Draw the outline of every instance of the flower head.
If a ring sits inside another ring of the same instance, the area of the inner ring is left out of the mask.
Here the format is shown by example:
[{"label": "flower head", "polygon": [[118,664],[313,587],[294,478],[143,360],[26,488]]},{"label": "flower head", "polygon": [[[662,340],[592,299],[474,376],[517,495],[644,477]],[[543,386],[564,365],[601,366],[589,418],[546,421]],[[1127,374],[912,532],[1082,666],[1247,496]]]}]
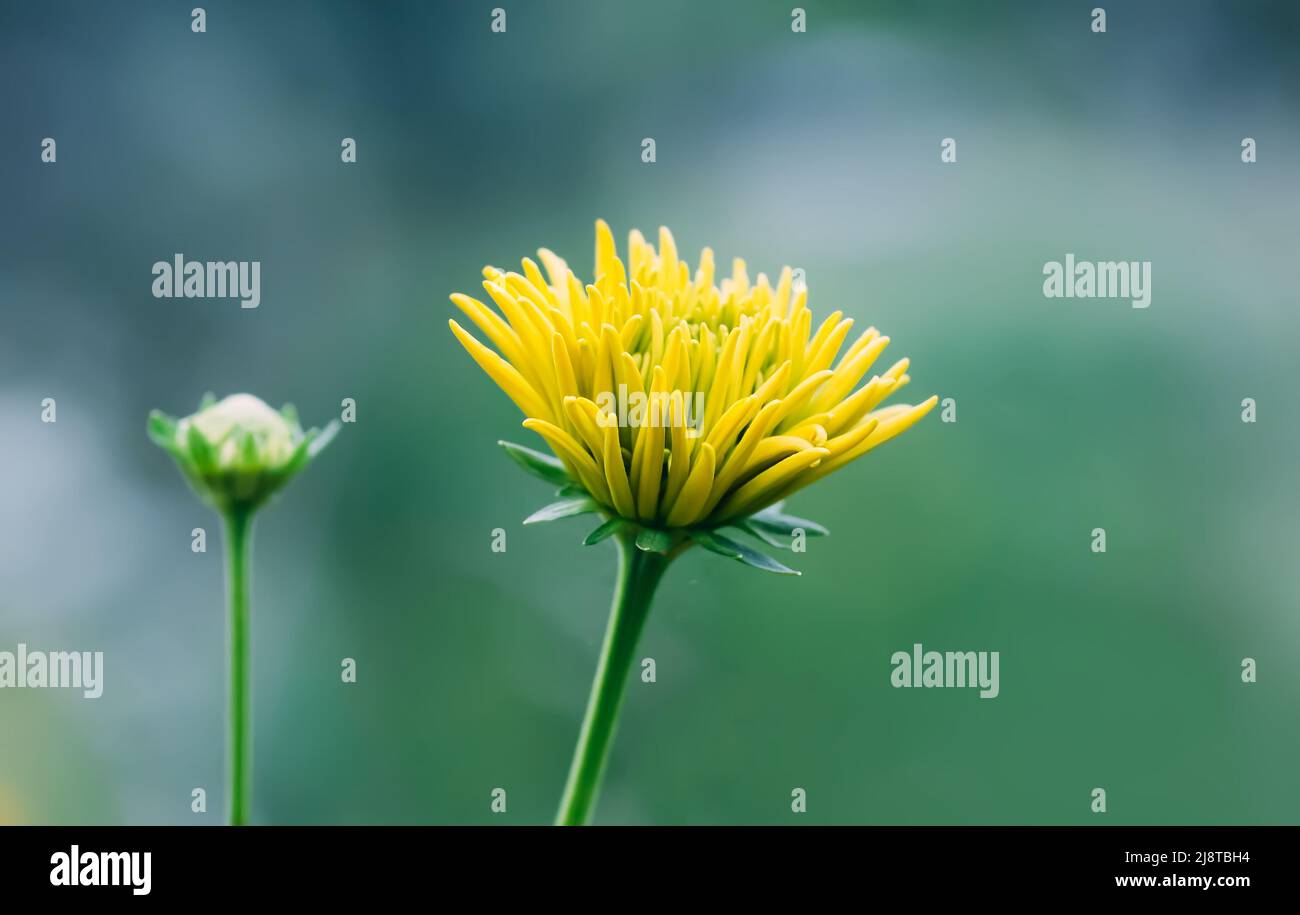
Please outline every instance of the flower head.
[{"label": "flower head", "polygon": [[339,430],[335,420],[323,431],[313,428],[304,433],[291,404],[277,411],[252,394],[234,394],[218,402],[209,394],[196,413],[178,421],[156,410],[150,413],[148,431],[152,440],[171,454],[198,494],[220,511],[257,508],[322,450]]},{"label": "flower head", "polygon": [[[918,405],[879,405],[909,382],[907,358],[860,384],[890,340],[869,327],[844,348],[854,322],[837,310],[814,327],[805,289],[796,288],[790,268],[783,269],[774,289],[762,273],[751,283],[743,260],[735,259],[730,276],[715,284],[713,252],[705,248],[693,277],[666,228],[660,229],[658,250],[637,231],[631,232],[626,262],[618,257],[608,225],[597,221],[595,283],[584,285],[558,256],[543,248],[538,254],[547,274],[526,257],[520,273],[485,267],[483,287],[501,312],[459,292],[450,297],[496,349],[491,349],[452,319],[451,329],[463,347],[525,414],[524,426],[542,436],[556,457],[553,479],[583,493],[603,514],[676,538],[673,532],[735,526],[905,431],[933,408],[935,396]],[[512,445],[512,455],[539,470],[541,456]],[[645,405],[641,413],[624,407],[629,399]]]}]

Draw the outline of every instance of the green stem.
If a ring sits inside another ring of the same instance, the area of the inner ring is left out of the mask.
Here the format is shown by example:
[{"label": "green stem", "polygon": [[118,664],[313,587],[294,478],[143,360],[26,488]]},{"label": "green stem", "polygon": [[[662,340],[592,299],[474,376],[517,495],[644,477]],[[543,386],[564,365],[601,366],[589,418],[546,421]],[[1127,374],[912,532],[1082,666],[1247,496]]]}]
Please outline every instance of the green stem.
[{"label": "green stem", "polygon": [[631,540],[621,536],[617,539],[620,559],[619,572],[602,649],[564,793],[556,819],[556,825],[585,825],[594,806],[616,725],[627,678],[638,640],[647,618],[655,589],[669,563],[669,556],[637,549]]},{"label": "green stem", "polygon": [[228,649],[230,665],[228,703],[227,764],[227,794],[229,805],[229,825],[241,826],[249,824],[251,805],[252,739],[250,665],[250,612],[249,589],[253,516],[250,510],[233,509],[224,514],[225,530],[227,590],[230,631]]}]

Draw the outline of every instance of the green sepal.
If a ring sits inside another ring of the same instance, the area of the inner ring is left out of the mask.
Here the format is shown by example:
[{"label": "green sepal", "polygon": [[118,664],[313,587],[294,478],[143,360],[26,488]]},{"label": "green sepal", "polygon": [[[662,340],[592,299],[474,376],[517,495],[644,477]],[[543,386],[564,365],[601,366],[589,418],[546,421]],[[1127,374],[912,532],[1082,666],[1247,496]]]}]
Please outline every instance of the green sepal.
[{"label": "green sepal", "polygon": [[258,463],[258,451],[257,442],[252,432],[245,432],[237,444],[240,463],[246,468],[256,467]]},{"label": "green sepal", "polygon": [[551,503],[538,510],[524,520],[523,524],[541,523],[593,512],[601,510],[599,504],[589,497],[584,496],[562,499]]},{"label": "green sepal", "polygon": [[780,549],[791,549],[791,538],[785,538],[749,521],[749,519],[742,519],[731,525],[737,529],[745,532],[771,546]]},{"label": "green sepal", "polygon": [[593,545],[602,542],[631,524],[623,517],[614,517],[604,522],[591,532],[583,541],[584,545]]},{"label": "green sepal", "polygon": [[147,422],[147,433],[151,441],[174,455],[178,452],[175,439],[176,420],[156,409],[150,412]]},{"label": "green sepal", "polygon": [[735,559],[755,568],[779,574],[801,575],[801,573],[786,566],[776,560],[745,545],[712,531],[691,531],[690,536],[692,540],[710,551]]},{"label": "green sepal", "polygon": [[666,553],[676,544],[677,540],[669,533],[655,528],[643,527],[638,532],[635,543],[637,548],[645,552]]},{"label": "green sepal", "polygon": [[297,447],[289,460],[278,472],[282,476],[287,479],[295,474],[309,461],[311,456],[310,452],[311,446],[317,435],[317,429],[310,430]]},{"label": "green sepal", "polygon": [[305,434],[308,442],[306,459],[313,460],[334,439],[341,429],[341,422],[334,418],[323,430],[311,429]]},{"label": "green sepal", "polygon": [[498,443],[514,461],[531,474],[554,485],[562,487],[575,485],[562,464],[557,458],[520,445],[502,440]]},{"label": "green sepal", "polygon": [[772,534],[790,537],[796,529],[803,529],[808,536],[826,536],[830,533],[825,527],[813,521],[785,514],[781,510],[784,503],[779,502],[744,519],[744,523]]},{"label": "green sepal", "polygon": [[210,445],[201,433],[196,425],[192,423],[188,426],[186,442],[190,459],[201,473],[212,473],[215,469],[215,456]]}]

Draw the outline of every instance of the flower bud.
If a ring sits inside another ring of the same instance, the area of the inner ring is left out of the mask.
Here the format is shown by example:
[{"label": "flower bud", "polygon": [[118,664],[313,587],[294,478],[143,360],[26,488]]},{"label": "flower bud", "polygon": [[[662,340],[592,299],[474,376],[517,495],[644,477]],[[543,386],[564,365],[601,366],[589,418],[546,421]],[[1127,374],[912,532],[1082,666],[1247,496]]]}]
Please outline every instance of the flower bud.
[{"label": "flower bud", "polygon": [[151,440],[170,453],[199,496],[222,513],[234,510],[251,511],[263,503],[326,446],[340,428],[336,419],[322,431],[314,428],[304,432],[298,422],[295,409],[288,405],[278,412],[251,394],[234,394],[218,402],[210,395],[204,399],[198,412],[178,421],[155,410],[149,415],[148,430]]}]

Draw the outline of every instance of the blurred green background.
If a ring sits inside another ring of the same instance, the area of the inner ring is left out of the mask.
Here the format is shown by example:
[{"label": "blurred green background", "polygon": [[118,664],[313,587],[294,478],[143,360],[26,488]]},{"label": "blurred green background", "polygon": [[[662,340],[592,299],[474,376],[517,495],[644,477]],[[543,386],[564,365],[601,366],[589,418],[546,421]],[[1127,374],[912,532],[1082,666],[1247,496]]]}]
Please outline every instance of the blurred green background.
[{"label": "blurred green background", "polygon": [[[792,561],[802,578],[770,577],[709,554],[688,554],[670,572],[642,642],[659,682],[631,682],[597,823],[1293,823],[1300,819],[1298,518],[1296,393],[1299,16],[1293,4],[1110,3],[1106,35],[1089,31],[1091,4],[833,3],[806,0],[808,33],[790,32],[790,2],[492,2],[207,4],[207,34],[190,32],[190,4],[7,3],[0,10],[0,519],[0,649],[104,650],[105,694],[93,702],[63,690],[0,690],[0,821],[16,823],[221,823],[225,630],[216,524],[143,431],[148,410],[189,413],[204,392],[251,391],[320,425],[353,396],[359,419],[259,520],[254,585],[256,820],[265,823],[543,823],[554,814],[588,690],[613,580],[614,547],[580,547],[586,519],[524,529],[518,522],[551,494],[508,462],[494,441],[537,442],[447,332],[450,291],[476,292],[483,263],[510,268],[545,245],[590,277],[595,217],[625,232],[668,224],[693,265],[703,244],[774,276],[784,263],[805,269],[816,315],[842,309],[894,338],[885,360],[912,357],[910,399],[955,397],[959,421],[923,425],[795,499],[789,508],[833,530]],[[262,304],[152,298],[150,266],[173,255],[262,261]],[[1041,266],[1065,256],[1152,261],[1153,303],[1043,298]],[[891,689],[889,656],[912,646],[1001,652],[1001,692]],[[958,140],[958,164],[939,164],[941,138]],[[357,138],[358,164],[339,162],[341,138]],[[208,789],[209,814],[190,813],[192,788]],[[791,788],[808,790],[808,814],[790,814]],[[1108,790],[1108,814],[1089,813],[1092,788]],[[57,398],[58,423],[40,423],[41,398]],[[190,552],[193,527],[209,529],[209,552]],[[1241,398],[1258,400],[1258,424],[1240,422]],[[1259,683],[1241,683],[1241,658],[1258,660]],[[341,658],[357,659],[358,683],[340,683]],[[1244,136],[1257,138],[1259,162],[1240,163]],[[45,136],[57,138],[57,165],[38,160]],[[1089,551],[1092,528],[1107,528],[1107,554]],[[508,790],[508,813],[489,812],[494,787]],[[657,163],[641,163],[641,138],[657,139]],[[488,29],[496,5],[509,14],[505,35]],[[494,527],[508,530],[507,553],[490,551]]]}]

